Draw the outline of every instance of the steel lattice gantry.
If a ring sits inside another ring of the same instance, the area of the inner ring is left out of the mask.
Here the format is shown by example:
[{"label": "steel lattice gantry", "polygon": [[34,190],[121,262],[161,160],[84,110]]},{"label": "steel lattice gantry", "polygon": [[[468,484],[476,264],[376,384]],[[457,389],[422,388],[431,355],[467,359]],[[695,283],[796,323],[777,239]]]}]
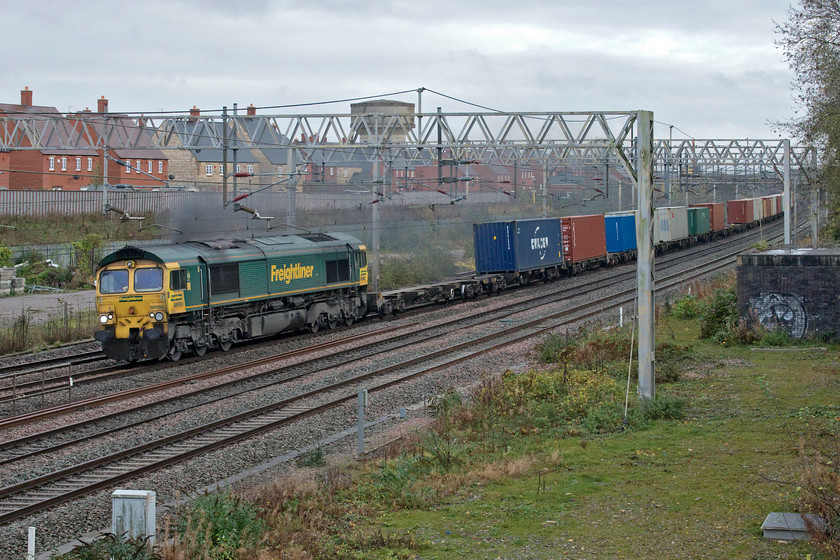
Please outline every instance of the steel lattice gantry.
[{"label": "steel lattice gantry", "polygon": [[639,394],[643,398],[654,398],[653,370],[653,185],[654,169],[666,170],[674,164],[772,166],[784,178],[785,240],[790,243],[790,170],[792,160],[801,170],[816,164],[812,149],[791,147],[790,140],[654,140],[652,111],[477,113],[351,114],[334,115],[229,115],[226,111],[220,115],[161,116],[157,117],[93,113],[62,117],[34,115],[0,116],[0,151],[48,148],[57,149],[202,149],[255,148],[292,148],[296,164],[364,159],[370,161],[440,162],[442,158],[500,164],[540,165],[621,163],[638,188],[638,227]]},{"label": "steel lattice gantry", "polygon": [[[142,115],[104,114],[97,113],[57,117],[52,115],[0,115],[0,150],[105,148],[112,149],[223,149],[235,142],[238,148],[263,148],[292,147],[298,154],[296,161],[306,163],[317,153],[319,162],[384,159],[431,164],[440,156],[438,149],[445,150],[445,157],[498,164],[534,164],[554,166],[559,164],[621,162],[634,177],[634,127],[637,111],[589,112],[355,114],[309,114],[244,116],[220,115],[151,117]],[[679,162],[690,162],[694,165],[784,165],[784,140],[721,140],[715,139],[661,140],[654,141],[653,160],[656,168]],[[797,167],[809,167],[811,161],[808,148],[792,147],[791,158]]]}]

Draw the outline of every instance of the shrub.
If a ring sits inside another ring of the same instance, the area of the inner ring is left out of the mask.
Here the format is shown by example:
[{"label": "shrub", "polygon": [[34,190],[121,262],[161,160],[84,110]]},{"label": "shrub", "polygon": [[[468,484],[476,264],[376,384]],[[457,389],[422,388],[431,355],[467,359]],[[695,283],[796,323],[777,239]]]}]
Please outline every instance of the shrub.
[{"label": "shrub", "polygon": [[737,308],[737,295],[735,287],[725,289],[716,289],[713,295],[706,303],[700,317],[700,337],[706,339],[713,338],[721,342],[732,338],[730,334],[738,323]]},{"label": "shrub", "polygon": [[640,405],[639,410],[643,419],[649,421],[660,419],[680,420],[685,418],[685,414],[684,410],[687,404],[686,399],[665,394],[659,394],[654,399],[642,401]]},{"label": "shrub", "polygon": [[787,346],[791,344],[791,339],[789,333],[783,329],[777,329],[765,332],[760,340],[763,345],[775,347]]},{"label": "shrub", "polygon": [[692,356],[690,347],[667,342],[656,345],[656,381],[665,383],[678,381],[684,365]]},{"label": "shrub", "polygon": [[199,557],[225,559],[237,558],[237,551],[241,548],[253,547],[257,545],[265,530],[264,522],[260,519],[254,506],[241,500],[229,493],[211,495],[207,494],[199,497],[185,507],[178,516],[177,529],[181,546],[190,558]]},{"label": "shrub", "polygon": [[806,525],[815,547],[831,558],[840,558],[840,511],[837,506],[840,501],[840,436],[835,432],[827,443],[801,442],[799,451],[802,464],[802,470],[800,486],[798,486],[800,511],[804,514],[814,514],[823,520],[821,525],[814,523],[810,518],[806,518]]},{"label": "shrub", "polygon": [[7,267],[12,265],[12,252],[10,248],[6,246],[2,243],[0,243],[0,267]]},{"label": "shrub", "polygon": [[433,247],[427,247],[414,253],[409,257],[395,257],[384,260],[380,272],[380,288],[384,290],[393,289],[403,286],[423,284],[438,281],[453,274],[456,269],[453,256],[447,251]]},{"label": "shrub", "polygon": [[676,317],[682,319],[694,319],[700,314],[702,307],[697,297],[689,294],[682,297],[672,306],[671,313]]},{"label": "shrub", "polygon": [[296,461],[296,465],[299,467],[319,467],[327,465],[325,460],[323,451],[320,447],[301,454]]},{"label": "shrub", "polygon": [[55,560],[157,560],[161,558],[148,544],[145,538],[124,540],[112,534],[107,534],[103,538],[85,544],[64,555],[57,556]]}]

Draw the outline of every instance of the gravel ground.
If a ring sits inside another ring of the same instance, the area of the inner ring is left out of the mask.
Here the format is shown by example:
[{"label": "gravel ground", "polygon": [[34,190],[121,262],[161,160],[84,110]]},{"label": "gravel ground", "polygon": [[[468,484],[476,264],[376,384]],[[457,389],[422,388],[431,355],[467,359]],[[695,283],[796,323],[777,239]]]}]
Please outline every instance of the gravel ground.
[{"label": "gravel ground", "polygon": [[[324,445],[323,450],[329,461],[354,456],[356,441],[352,431],[356,423],[356,403],[352,402],[327,414],[290,425],[238,444],[134,480],[122,488],[155,489],[159,506],[170,503],[227,477],[236,477],[239,473],[319,442],[346,430],[352,434]],[[369,439],[388,430],[398,430],[409,423],[422,424],[429,416],[424,404],[453,386],[464,392],[490,375],[496,375],[508,369],[522,371],[534,366],[529,360],[538,339],[508,345],[501,349],[405,383],[384,392],[372,394],[366,418],[370,419],[396,415],[401,408],[411,408],[408,418],[383,421],[366,430]],[[101,529],[110,523],[110,492],[101,492],[69,505],[61,506],[0,529],[0,559],[22,558],[25,552],[27,527],[34,526],[38,529],[38,552],[50,551],[84,533]],[[120,436],[120,447],[128,441],[146,441],[176,428],[196,424],[230,410],[268,401],[279,396],[264,392],[254,396],[209,406],[199,412],[187,412]],[[538,293],[565,289],[572,285],[588,283],[617,270],[598,270],[592,274],[509,294],[502,298],[490,298],[453,306],[431,308],[421,315],[422,321],[430,323],[473,311],[530,297]],[[241,482],[245,485],[266,482],[289,473],[292,467],[286,462],[281,462]],[[424,354],[442,348],[447,341],[435,340],[400,351],[402,359]],[[226,355],[216,352],[213,368],[238,360],[255,359],[258,354],[272,350],[258,349],[253,352]],[[73,463],[103,450],[102,443],[68,451],[67,463]],[[453,343],[466,337],[469,330],[487,332],[507,328],[508,323],[494,322],[449,336],[448,341]],[[329,376],[348,375],[375,365],[373,360],[335,369]],[[32,462],[27,473],[21,471],[2,473],[3,483],[49,467]],[[320,380],[313,377],[283,387],[282,392],[287,396],[291,390],[304,390]],[[161,371],[160,376],[186,375],[188,370],[205,366],[184,366]],[[74,413],[78,419],[103,414],[108,407]],[[395,325],[418,320],[418,315],[411,314],[389,323]],[[379,328],[383,325],[377,320],[358,326],[358,330]],[[511,321],[527,320],[528,312],[509,317]],[[602,292],[577,299],[591,301],[601,298]],[[130,378],[121,382],[136,386],[141,380]],[[318,342],[340,334],[327,332]],[[110,406],[116,410],[128,405],[124,403]],[[551,310],[568,305],[552,304]],[[157,400],[163,397],[156,395],[146,399]],[[21,434],[32,428],[21,428]]]},{"label": "gravel ground", "polygon": [[63,307],[66,302],[69,312],[94,310],[95,290],[89,290],[73,292],[24,294],[6,297],[0,297],[0,322],[10,321],[26,313],[34,321],[43,321],[50,317],[63,313]]}]

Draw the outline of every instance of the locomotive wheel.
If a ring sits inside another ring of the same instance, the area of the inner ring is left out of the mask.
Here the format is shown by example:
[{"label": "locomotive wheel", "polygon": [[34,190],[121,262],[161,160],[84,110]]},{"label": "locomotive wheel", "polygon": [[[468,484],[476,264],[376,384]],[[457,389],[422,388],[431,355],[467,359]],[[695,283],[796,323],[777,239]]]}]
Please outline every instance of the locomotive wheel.
[{"label": "locomotive wheel", "polygon": [[205,354],[207,350],[207,346],[205,345],[200,346],[198,345],[194,345],[193,350],[195,355],[200,357],[204,355]]},{"label": "locomotive wheel", "polygon": [[317,321],[313,323],[308,326],[311,333],[316,333],[319,331],[320,327],[320,322],[316,320]]},{"label": "locomotive wheel", "polygon": [[334,330],[337,326],[338,325],[338,321],[333,319],[329,319],[328,322],[328,327],[330,330]]},{"label": "locomotive wheel", "polygon": [[232,346],[232,341],[228,340],[229,341],[220,341],[219,343],[219,347],[222,352],[226,352],[229,351]]},{"label": "locomotive wheel", "polygon": [[345,325],[349,327],[350,326],[353,324],[354,320],[354,318],[350,315],[344,315],[344,321]]},{"label": "locomotive wheel", "polygon": [[182,355],[182,351],[176,348],[177,347],[171,347],[167,355],[170,361],[175,362],[179,361]]}]

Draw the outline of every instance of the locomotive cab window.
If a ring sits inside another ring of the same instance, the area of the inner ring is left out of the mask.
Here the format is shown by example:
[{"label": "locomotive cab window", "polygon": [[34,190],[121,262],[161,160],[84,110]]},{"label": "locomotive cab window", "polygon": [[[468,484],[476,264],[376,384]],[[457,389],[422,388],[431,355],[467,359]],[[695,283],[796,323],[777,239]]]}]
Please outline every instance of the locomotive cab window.
[{"label": "locomotive cab window", "polygon": [[119,270],[104,270],[100,275],[98,284],[100,293],[105,294],[114,294],[125,293],[128,289],[129,274],[128,270],[121,269]]},{"label": "locomotive cab window", "polygon": [[239,292],[239,264],[226,264],[224,265],[214,265],[210,267],[210,288],[211,294],[215,294]]},{"label": "locomotive cab window", "polygon": [[170,276],[170,290],[175,291],[179,291],[187,289],[187,270],[182,269],[171,271]]},{"label": "locomotive cab window", "polygon": [[326,269],[327,283],[332,283],[344,281],[348,281],[350,278],[349,261],[347,258],[342,260],[338,260],[326,261]]},{"label": "locomotive cab window", "polygon": [[134,280],[134,290],[140,292],[149,292],[162,290],[163,286],[163,270],[160,268],[142,268],[135,271]]}]

